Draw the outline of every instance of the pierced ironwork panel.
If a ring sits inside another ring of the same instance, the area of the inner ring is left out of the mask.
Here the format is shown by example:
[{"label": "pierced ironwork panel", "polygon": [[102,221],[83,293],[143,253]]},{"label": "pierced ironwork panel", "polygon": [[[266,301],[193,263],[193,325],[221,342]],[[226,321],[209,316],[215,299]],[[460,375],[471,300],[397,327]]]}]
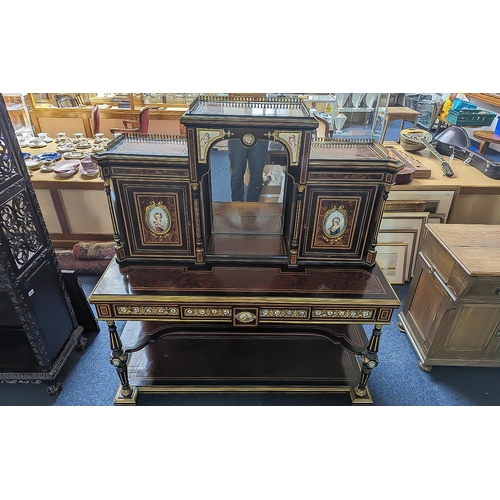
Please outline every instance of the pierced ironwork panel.
[{"label": "pierced ironwork panel", "polygon": [[42,242],[38,233],[32,208],[25,193],[20,192],[10,200],[0,207],[0,223],[9,245],[12,256],[18,268],[23,267],[30,259],[42,246]]},{"label": "pierced ironwork panel", "polygon": [[12,160],[11,151],[4,136],[0,131],[0,184],[1,184],[13,177],[18,172],[15,164]]}]

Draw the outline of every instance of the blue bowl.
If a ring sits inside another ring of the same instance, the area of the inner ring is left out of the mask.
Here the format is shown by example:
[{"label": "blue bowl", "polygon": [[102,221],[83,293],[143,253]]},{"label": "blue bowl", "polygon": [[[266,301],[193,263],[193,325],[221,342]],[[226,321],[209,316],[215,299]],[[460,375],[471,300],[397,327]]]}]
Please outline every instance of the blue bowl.
[{"label": "blue bowl", "polygon": [[29,159],[31,156],[31,154],[26,152],[24,152],[22,153],[23,159]]},{"label": "blue bowl", "polygon": [[60,160],[62,156],[60,153],[54,152],[45,152],[47,153],[43,153],[33,156],[32,159],[40,161],[45,161],[47,160],[52,161],[56,161]]}]

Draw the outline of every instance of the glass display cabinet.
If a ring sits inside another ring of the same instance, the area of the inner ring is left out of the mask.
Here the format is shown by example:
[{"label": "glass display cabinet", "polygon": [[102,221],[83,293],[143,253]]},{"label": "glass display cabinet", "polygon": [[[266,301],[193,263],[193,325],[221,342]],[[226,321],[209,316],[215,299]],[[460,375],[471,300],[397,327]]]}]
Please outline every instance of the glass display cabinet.
[{"label": "glass display cabinet", "polygon": [[329,137],[342,138],[366,138],[379,139],[381,135],[385,113],[390,101],[390,94],[384,93],[331,93],[327,94],[311,94],[306,97],[306,101],[309,107],[316,110],[321,117],[328,121],[329,127]]},{"label": "glass display cabinet", "polygon": [[[312,391],[349,393],[354,404],[372,402],[366,383],[378,362],[377,353],[382,325],[388,323],[399,302],[376,261],[375,247],[385,201],[401,164],[392,158],[384,147],[371,138],[353,136],[344,139],[312,140],[317,122],[302,99],[294,97],[251,97],[198,95],[180,121],[186,128],[186,136],[121,134],[111,142],[107,151],[94,154],[106,186],[116,243],[116,256],[89,297],[102,320],[108,321],[112,353],[111,358],[121,382],[114,404],[134,404],[140,392],[199,391]],[[116,332],[115,319],[128,321],[121,338]],[[370,341],[366,340],[363,324],[374,324]],[[300,356],[291,364],[289,356]]]},{"label": "glass display cabinet", "polygon": [[29,133],[33,133],[25,96],[19,93],[20,94],[3,94],[4,101],[6,105],[9,117],[16,134]]}]

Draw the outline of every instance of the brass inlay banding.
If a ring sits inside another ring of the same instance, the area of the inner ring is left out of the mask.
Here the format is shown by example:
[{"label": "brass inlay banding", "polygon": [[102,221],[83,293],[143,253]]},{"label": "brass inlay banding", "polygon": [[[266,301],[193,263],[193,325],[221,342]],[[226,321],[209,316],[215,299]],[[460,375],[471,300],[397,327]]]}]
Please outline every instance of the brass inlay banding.
[{"label": "brass inlay banding", "polygon": [[186,317],[198,317],[196,318],[205,317],[223,317],[230,318],[232,315],[232,309],[228,308],[209,308],[211,307],[203,308],[191,308],[185,307],[187,308],[182,308],[183,316]]},{"label": "brass inlay banding", "polygon": [[362,309],[363,310],[345,309],[314,309],[312,313],[312,319],[325,318],[329,319],[333,318],[352,319],[360,319],[364,320],[372,318],[374,314],[374,310]]},{"label": "brass inlay banding", "polygon": [[116,311],[118,316],[124,315],[129,316],[133,315],[146,316],[179,316],[179,308],[175,306],[117,306]]},{"label": "brass inlay banding", "polygon": [[277,308],[262,308],[259,313],[260,318],[269,319],[278,318],[276,319],[291,318],[299,318],[304,319],[308,318],[309,314],[309,309],[299,309]]}]

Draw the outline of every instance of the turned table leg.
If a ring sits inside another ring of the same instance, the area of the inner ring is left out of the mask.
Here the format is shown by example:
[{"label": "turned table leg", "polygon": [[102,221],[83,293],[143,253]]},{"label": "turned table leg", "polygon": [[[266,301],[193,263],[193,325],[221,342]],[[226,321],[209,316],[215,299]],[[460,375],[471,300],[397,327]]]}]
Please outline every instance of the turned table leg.
[{"label": "turned table leg", "polygon": [[488,148],[490,144],[490,142],[485,141],[480,143],[478,151],[480,155],[485,155]]},{"label": "turned table leg", "polygon": [[107,321],[109,333],[111,351],[110,360],[111,363],[115,368],[121,383],[121,396],[124,398],[131,398],[133,392],[128,379],[128,371],[127,364],[128,356],[125,352],[114,321]]},{"label": "turned table leg", "polygon": [[372,371],[378,364],[378,353],[380,342],[380,337],[382,329],[382,325],[375,325],[372,331],[372,335],[366,349],[361,356],[362,364],[360,381],[358,385],[355,389],[356,396],[362,397],[365,396],[367,391],[366,386]]}]

